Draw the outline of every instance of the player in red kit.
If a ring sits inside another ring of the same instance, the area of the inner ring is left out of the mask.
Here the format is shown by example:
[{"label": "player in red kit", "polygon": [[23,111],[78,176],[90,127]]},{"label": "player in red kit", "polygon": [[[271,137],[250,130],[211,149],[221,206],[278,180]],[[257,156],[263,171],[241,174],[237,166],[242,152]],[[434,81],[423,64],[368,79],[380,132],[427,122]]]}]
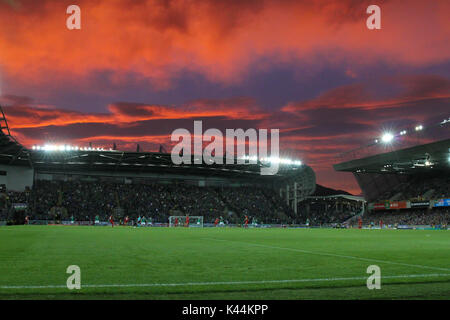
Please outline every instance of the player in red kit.
[{"label": "player in red kit", "polygon": [[214,222],[214,225],[216,228],[219,222],[219,218],[216,218]]},{"label": "player in red kit", "polygon": [[109,220],[112,225],[113,228],[114,226],[114,222],[112,214],[109,218]]},{"label": "player in red kit", "polygon": [[185,226],[188,227],[189,227],[189,216],[186,216],[186,222]]},{"label": "player in red kit", "polygon": [[176,228],[178,225],[178,218],[175,218],[175,221],[174,224]]},{"label": "player in red kit", "polygon": [[124,219],[124,223],[125,227],[127,224],[128,226],[129,218],[127,215]]},{"label": "player in red kit", "polygon": [[247,215],[245,217],[244,223],[244,227],[247,228],[248,228],[248,223],[249,219]]},{"label": "player in red kit", "polygon": [[384,220],[380,219],[380,227],[382,230],[383,226],[383,221]]},{"label": "player in red kit", "polygon": [[359,216],[358,221],[358,228],[361,229],[362,227],[362,220]]}]

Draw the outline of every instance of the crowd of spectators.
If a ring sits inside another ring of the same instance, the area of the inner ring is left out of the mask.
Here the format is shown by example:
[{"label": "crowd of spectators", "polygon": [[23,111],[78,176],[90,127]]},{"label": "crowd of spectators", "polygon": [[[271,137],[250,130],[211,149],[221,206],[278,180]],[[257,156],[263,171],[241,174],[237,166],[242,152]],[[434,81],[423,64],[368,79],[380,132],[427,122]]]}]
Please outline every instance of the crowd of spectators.
[{"label": "crowd of spectators", "polygon": [[28,203],[30,192],[28,189],[26,192],[17,192],[9,191],[3,194],[4,195],[0,197],[0,221],[2,221],[6,220],[8,216],[9,210],[12,206],[12,204],[16,203],[20,203],[24,204]]},{"label": "crowd of spectators", "polygon": [[447,226],[450,221],[450,209],[446,208],[435,208],[423,210],[419,209],[409,210],[401,210],[397,212],[387,212],[385,211],[369,213],[361,217],[365,225],[373,224],[378,226],[382,220],[384,225],[418,225],[416,226],[422,225]]},{"label": "crowd of spectators", "polygon": [[246,215],[250,217],[257,217],[258,221],[263,221],[269,223],[290,223],[294,216],[293,210],[287,206],[285,202],[273,191],[249,187],[236,187],[234,188],[224,188],[220,190],[219,194],[229,206],[229,209],[233,212],[237,213],[237,219],[241,219]]},{"label": "crowd of spectators", "polygon": [[[105,221],[111,214],[116,219],[121,219],[125,216],[134,221],[139,216],[145,216],[157,222],[167,222],[170,215],[180,215],[203,216],[205,222],[212,222],[217,218],[222,217],[231,223],[242,223],[245,215],[262,223],[289,223],[293,215],[292,211],[273,190],[263,190],[253,187],[233,187],[223,188],[203,187],[181,184],[127,184],[110,182],[84,181],[54,181],[38,180],[32,190],[25,193],[17,193],[10,202],[26,203],[28,207],[27,214],[33,220],[73,219],[77,221],[93,221],[96,216]],[[58,218],[54,213],[63,215]]]},{"label": "crowd of spectators", "polygon": [[[25,212],[32,220],[62,220],[93,221],[96,216],[105,222],[111,214],[117,221],[126,216],[131,220],[136,220],[138,216],[146,216],[156,222],[167,222],[170,215],[204,216],[204,222],[212,222],[221,216],[225,222],[241,224],[246,216],[260,223],[287,224],[307,224],[317,226],[332,224],[340,224],[350,219],[350,223],[357,223],[357,217],[362,212],[363,202],[340,197],[320,198],[311,198],[299,203],[297,215],[274,190],[267,188],[258,188],[253,186],[227,187],[201,187],[182,183],[162,184],[131,184],[102,181],[55,181],[37,180],[32,190],[22,192],[5,192],[0,198],[0,221],[7,220],[13,203],[22,203],[27,205]],[[363,215],[364,224],[374,223],[378,225],[381,219],[386,224],[429,225],[440,225],[449,223],[449,210],[433,208],[424,210],[419,209],[369,212]],[[418,183],[414,192],[407,186],[400,191],[412,199],[425,193],[434,198],[449,197],[449,177],[435,178]]]},{"label": "crowd of spectators", "polygon": [[[450,198],[450,177],[446,175],[416,175],[409,178],[409,179],[381,196],[378,201],[388,200],[392,198],[395,200],[427,201],[434,199],[439,199]],[[416,209],[386,210],[369,212],[362,217],[364,224],[372,224],[379,225],[380,221],[387,225],[447,225],[450,220],[450,209],[446,208],[428,208],[424,209],[414,208]],[[352,219],[351,224],[357,224],[357,219]]]},{"label": "crowd of spectators", "polygon": [[331,224],[342,223],[361,212],[364,204],[362,201],[355,201],[343,198],[338,197],[334,198],[310,198],[300,203],[299,208],[299,216],[302,224],[308,221],[311,226],[318,226],[326,224]]}]

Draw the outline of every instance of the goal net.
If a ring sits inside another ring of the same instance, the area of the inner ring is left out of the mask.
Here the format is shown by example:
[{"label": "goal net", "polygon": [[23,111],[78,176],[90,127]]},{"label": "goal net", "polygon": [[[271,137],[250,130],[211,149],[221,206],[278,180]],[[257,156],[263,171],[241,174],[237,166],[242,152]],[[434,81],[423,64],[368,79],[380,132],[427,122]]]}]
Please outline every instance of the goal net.
[{"label": "goal net", "polygon": [[187,224],[187,218],[188,216],[170,216],[169,219],[169,227],[203,227],[203,216],[189,216],[189,220],[189,224]]}]

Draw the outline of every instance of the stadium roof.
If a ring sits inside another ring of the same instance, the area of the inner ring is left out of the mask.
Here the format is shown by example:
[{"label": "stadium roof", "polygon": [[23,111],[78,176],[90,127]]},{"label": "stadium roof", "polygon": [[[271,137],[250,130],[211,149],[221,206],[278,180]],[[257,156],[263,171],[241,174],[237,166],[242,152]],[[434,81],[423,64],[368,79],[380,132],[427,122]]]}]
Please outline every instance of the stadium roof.
[{"label": "stadium roof", "polygon": [[[145,152],[105,151],[84,151],[79,150],[73,151],[57,152],[35,151],[34,150],[29,153],[34,168],[41,172],[68,171],[81,171],[85,172],[94,171],[146,173],[161,173],[217,176],[231,176],[263,178],[268,176],[260,176],[260,171],[262,164],[207,164],[203,162],[202,164],[183,164],[177,165],[173,163],[169,153]],[[294,176],[297,172],[301,173],[301,167],[281,167],[277,175],[271,177],[279,177]]]},{"label": "stadium roof", "polygon": [[335,171],[341,171],[357,173],[401,173],[408,174],[422,172],[426,172],[430,170],[437,171],[450,171],[450,139],[439,141],[421,145],[362,158],[344,162],[334,165]]},{"label": "stadium roof", "polygon": [[32,166],[31,159],[30,159],[28,150],[23,146],[11,135],[6,118],[1,107],[0,108],[0,158],[0,164],[7,164],[11,165],[16,164]]},{"label": "stadium roof", "polygon": [[312,200],[314,199],[319,200],[324,200],[335,199],[340,198],[355,201],[365,201],[364,197],[360,196],[356,196],[343,194],[336,194],[338,195],[320,196],[316,196],[312,195],[305,198],[307,199]]}]

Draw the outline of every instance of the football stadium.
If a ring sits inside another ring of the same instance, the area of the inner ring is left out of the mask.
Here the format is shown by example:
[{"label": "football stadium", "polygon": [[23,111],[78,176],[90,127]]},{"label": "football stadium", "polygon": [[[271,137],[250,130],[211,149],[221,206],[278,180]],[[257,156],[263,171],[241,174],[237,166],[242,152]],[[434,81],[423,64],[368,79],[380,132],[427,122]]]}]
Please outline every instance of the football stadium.
[{"label": "football stadium", "polygon": [[450,296],[450,1],[292,0],[113,0],[0,0],[0,243],[0,314],[59,317],[69,315],[109,317],[141,315],[160,319],[235,318],[278,319],[313,316],[367,317],[369,313],[401,317],[421,311],[448,313]]},{"label": "football stadium", "polygon": [[[369,145],[339,155],[346,160],[334,165],[335,170],[353,173],[363,191],[363,196],[336,193],[316,185],[315,173],[308,165],[296,160],[283,161],[277,174],[272,176],[260,175],[259,170],[263,163],[174,165],[168,152],[133,152],[87,146],[51,145],[25,147],[11,135],[6,116],[1,109],[0,163],[1,201],[0,230],[0,299],[446,299],[450,298],[450,260],[448,224],[450,220],[450,139],[429,142],[427,133],[438,130],[439,134],[448,135],[450,119],[443,120],[436,126],[421,126],[421,139],[409,139],[405,129],[398,134],[387,133]],[[369,269],[374,266],[381,270],[381,290],[368,290]],[[71,288],[69,278],[73,268],[78,268],[82,279]],[[395,146],[393,141],[408,140]]]}]

